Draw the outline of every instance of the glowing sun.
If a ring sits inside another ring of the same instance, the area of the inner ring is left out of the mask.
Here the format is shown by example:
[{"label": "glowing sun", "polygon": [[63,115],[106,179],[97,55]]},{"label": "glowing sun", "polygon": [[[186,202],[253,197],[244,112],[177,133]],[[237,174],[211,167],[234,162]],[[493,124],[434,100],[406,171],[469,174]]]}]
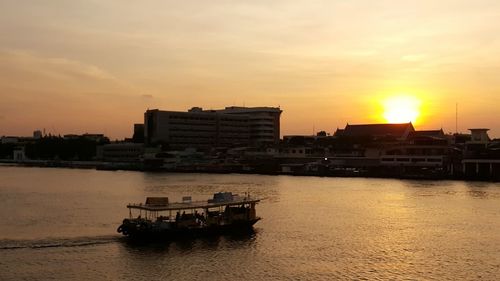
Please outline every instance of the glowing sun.
[{"label": "glowing sun", "polygon": [[383,102],[383,106],[384,110],[383,116],[387,122],[392,123],[405,123],[410,122],[415,123],[418,118],[420,114],[420,100],[412,96],[395,96],[387,99]]}]

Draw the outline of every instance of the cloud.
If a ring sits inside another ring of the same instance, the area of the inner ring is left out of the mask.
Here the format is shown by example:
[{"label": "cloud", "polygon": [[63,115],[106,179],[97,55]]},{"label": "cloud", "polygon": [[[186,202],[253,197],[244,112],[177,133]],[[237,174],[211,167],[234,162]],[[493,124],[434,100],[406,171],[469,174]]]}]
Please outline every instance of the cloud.
[{"label": "cloud", "polygon": [[153,97],[153,95],[149,94],[142,94],[141,97],[145,99],[152,99]]},{"label": "cloud", "polygon": [[44,76],[49,78],[78,80],[82,79],[93,80],[117,80],[114,76],[97,66],[61,57],[46,57],[30,52],[15,50],[0,50],[0,71],[4,68],[7,70],[14,70],[16,71]]},{"label": "cloud", "polygon": [[18,99],[31,100],[35,97],[42,95],[55,98],[56,95],[65,97],[83,95],[90,93],[103,93],[105,94],[94,95],[95,98],[107,96],[105,93],[115,93],[121,96],[127,95],[131,86],[127,82],[121,80],[103,68],[94,64],[80,61],[64,57],[58,57],[48,56],[38,53],[21,50],[4,49],[0,49],[0,91],[7,93],[12,93],[16,95],[9,95],[11,99]]}]

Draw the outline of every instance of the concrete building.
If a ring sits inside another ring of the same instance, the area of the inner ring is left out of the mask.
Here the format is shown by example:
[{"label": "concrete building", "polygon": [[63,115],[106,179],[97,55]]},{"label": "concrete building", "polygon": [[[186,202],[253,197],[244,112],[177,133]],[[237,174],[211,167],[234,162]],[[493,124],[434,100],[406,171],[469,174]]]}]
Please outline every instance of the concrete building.
[{"label": "concrete building", "polygon": [[484,128],[476,128],[472,129],[468,129],[471,131],[471,139],[470,143],[477,143],[486,144],[490,142],[490,139],[487,132],[490,129]]},{"label": "concrete building", "polygon": [[138,162],[145,152],[143,144],[135,143],[111,143],[113,144],[108,144],[97,147],[96,158],[103,161],[110,162]]},{"label": "concrete building", "polygon": [[500,144],[497,142],[492,142],[487,133],[489,129],[481,128],[469,129],[471,132],[471,139],[465,142],[465,148],[463,152],[462,169],[463,174],[466,178],[477,179],[489,179],[500,180]]},{"label": "concrete building", "polygon": [[249,132],[250,142],[253,144],[279,144],[280,138],[280,118],[282,111],[280,108],[266,107],[237,107],[233,106],[231,107],[227,107],[222,110],[216,110],[217,113],[245,116],[248,118]]},{"label": "concrete building", "polygon": [[172,149],[182,149],[189,148],[208,149],[216,147],[227,147],[244,146],[264,144],[278,144],[280,139],[280,116],[282,111],[278,108],[264,107],[246,108],[248,107],[227,107],[221,110],[204,110],[198,107],[194,107],[186,112],[168,111],[163,111],[156,109],[146,111],[144,119],[144,130],[145,142],[148,144],[155,144],[162,143],[167,145]]},{"label": "concrete building", "polygon": [[144,124],[134,124],[134,130],[132,138],[132,141],[135,143],[144,143]]}]

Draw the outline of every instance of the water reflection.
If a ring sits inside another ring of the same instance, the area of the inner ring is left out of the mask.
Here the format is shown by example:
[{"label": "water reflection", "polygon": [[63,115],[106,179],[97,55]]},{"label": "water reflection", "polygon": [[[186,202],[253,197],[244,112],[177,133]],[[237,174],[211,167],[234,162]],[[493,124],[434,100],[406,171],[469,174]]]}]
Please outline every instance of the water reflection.
[{"label": "water reflection", "polygon": [[482,199],[484,199],[488,197],[489,195],[487,191],[483,190],[471,189],[473,190],[469,190],[468,193],[471,197]]},{"label": "water reflection", "polygon": [[176,251],[185,252],[211,250],[217,250],[220,248],[226,249],[245,247],[250,247],[252,243],[254,243],[258,234],[256,230],[252,230],[244,233],[238,233],[223,235],[215,235],[206,237],[194,238],[187,238],[171,240],[157,240],[153,241],[137,240],[132,240],[125,237],[119,240],[122,247],[129,253],[142,255],[150,253],[167,253],[171,249],[175,249]]},{"label": "water reflection", "polygon": [[[132,242],[126,239],[119,244],[119,260],[125,261],[119,270],[122,274],[119,278],[131,276],[137,277],[138,271],[142,274],[140,279],[147,280],[167,280],[171,279],[180,280],[206,280],[219,279],[234,280],[238,275],[243,279],[245,275],[245,268],[240,265],[246,261],[256,259],[254,248],[257,233],[250,233],[242,235],[217,236],[194,239],[183,239],[172,241],[160,241],[145,243]],[[226,275],[228,278],[220,278]]]},{"label": "water reflection", "polygon": [[491,183],[481,182],[467,182],[466,185],[467,189],[467,194],[471,197],[478,199],[485,199],[489,197],[490,195],[490,190],[492,186],[492,184]]},{"label": "water reflection", "polygon": [[447,181],[427,181],[401,181],[401,184],[413,191],[413,195],[422,197],[449,196],[469,196],[474,198],[485,199],[492,195],[495,196],[499,193],[498,189],[499,185],[494,183],[480,182]]},{"label": "water reflection", "polygon": [[275,198],[278,190],[274,187],[280,182],[279,177],[271,176],[263,176],[257,177],[253,180],[248,181],[246,175],[234,174],[227,175],[199,174],[176,174],[154,173],[143,173],[144,183],[143,189],[146,194],[168,195],[177,194],[193,196],[193,199],[206,199],[217,192],[226,191],[243,194],[248,192],[252,195],[258,197]]}]

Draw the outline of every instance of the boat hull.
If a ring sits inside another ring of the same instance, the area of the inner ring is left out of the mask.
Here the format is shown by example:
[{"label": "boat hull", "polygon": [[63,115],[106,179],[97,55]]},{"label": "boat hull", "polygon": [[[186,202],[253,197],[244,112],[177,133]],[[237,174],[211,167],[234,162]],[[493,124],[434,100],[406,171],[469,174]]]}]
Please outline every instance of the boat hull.
[{"label": "boat hull", "polygon": [[212,236],[250,233],[254,231],[253,226],[261,218],[257,218],[252,220],[236,221],[229,224],[221,225],[214,225],[202,227],[184,228],[179,228],[159,229],[152,227],[148,227],[148,225],[137,226],[137,224],[124,222],[118,229],[118,232],[121,233],[130,239],[139,240],[171,240],[183,238],[191,238]]}]

